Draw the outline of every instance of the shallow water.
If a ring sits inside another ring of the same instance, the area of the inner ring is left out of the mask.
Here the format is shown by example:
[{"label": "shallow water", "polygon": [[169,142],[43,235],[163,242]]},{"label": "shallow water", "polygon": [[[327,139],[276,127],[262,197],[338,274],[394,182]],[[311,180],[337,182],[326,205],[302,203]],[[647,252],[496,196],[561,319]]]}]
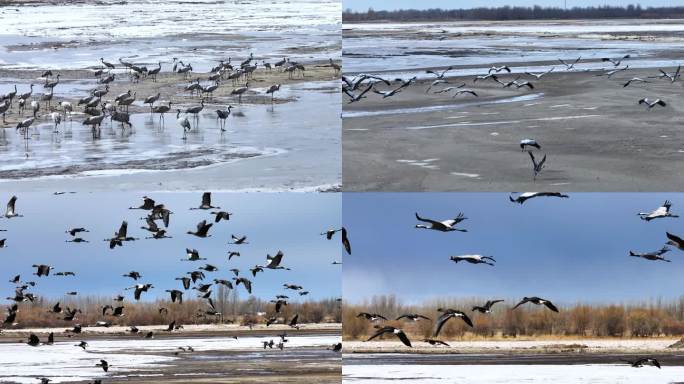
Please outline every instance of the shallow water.
[{"label": "shallow water", "polygon": [[[257,354],[266,356],[260,343],[274,338],[277,343],[278,337],[244,337],[237,340],[222,337],[200,338],[189,338],[151,339],[117,339],[88,341],[89,346],[86,351],[73,345],[81,342],[78,338],[72,341],[56,343],[50,346],[32,347],[20,343],[0,344],[0,382],[27,383],[36,383],[40,377],[48,377],[54,382],[81,381],[107,376],[96,364],[101,359],[107,360],[112,367],[109,374],[120,378],[137,371],[153,369],[161,369],[172,364],[177,358],[159,353],[171,353],[177,351],[178,347],[192,346],[196,351],[190,356],[195,359],[206,359],[219,360],[223,357],[215,352],[231,352],[230,357],[238,359],[242,357],[251,358]],[[296,361],[301,348],[315,347],[331,357],[340,358],[337,354],[333,355],[324,348],[340,341],[340,336],[291,336],[283,353]],[[303,353],[310,354],[306,349]]]},{"label": "shallow water", "polygon": [[464,108],[474,106],[511,103],[530,101],[541,99],[544,95],[544,93],[534,93],[532,94],[528,94],[495,100],[481,101],[473,100],[444,105],[439,105],[423,107],[407,108],[387,109],[375,111],[351,111],[343,112],[343,118],[348,118],[405,114],[411,114],[433,112],[445,110],[445,111]]},{"label": "shallow water", "polygon": [[[330,166],[340,162],[340,115],[338,83],[327,81],[283,86],[278,96],[288,100],[283,104],[238,105],[235,99],[214,100],[223,110],[228,103],[235,105],[225,133],[220,134],[215,113],[217,107],[208,104],[185,141],[174,114],[167,114],[163,129],[156,116],[142,113],[131,116],[133,132],[105,124],[100,138],[93,139],[90,129],[81,125],[84,116],[74,116],[74,122],[63,122],[58,134],[53,133],[53,125],[49,120],[35,125],[37,135],[25,141],[10,128],[0,135],[0,150],[5,160],[0,168],[1,181],[48,184],[45,188],[61,188],[62,177],[96,176],[102,179],[125,174],[119,181],[123,188],[140,188],[142,177],[154,179],[156,185],[173,185],[174,189],[198,188],[200,178],[177,176],[182,171],[226,165],[204,170],[218,178],[224,170],[233,176],[218,183],[217,189],[227,190],[248,189],[271,190],[328,188],[339,184],[341,166]],[[118,66],[118,57],[152,69],[161,60],[163,73],[170,70],[172,59],[176,57],[192,65],[195,73],[207,72],[221,59],[239,63],[252,52],[258,64],[287,58],[306,63],[340,57],[341,3],[334,0],[203,0],[196,2],[181,0],[106,0],[95,2],[8,6],[0,8],[0,68],[54,70],[98,68],[102,57]],[[93,79],[67,79],[56,88],[53,101],[84,96],[97,85]],[[34,95],[44,94],[42,79],[20,79],[22,72],[0,79],[0,93],[9,92],[17,84],[19,93],[26,92],[31,82],[35,83]],[[111,180],[105,180],[73,189],[92,189]],[[136,174],[150,171],[177,172],[153,176]],[[312,163],[311,158],[320,158],[320,153],[329,153],[330,157]],[[71,179],[76,183],[89,182],[96,177]],[[180,109],[200,102],[188,99]],[[246,160],[254,160],[250,166],[242,166]],[[117,75],[123,74],[123,69],[116,68]]]},{"label": "shallow water", "polygon": [[80,68],[98,65],[100,56],[115,63],[118,57],[131,57],[136,63],[150,65],[159,61],[170,63],[174,56],[192,64],[195,70],[205,72],[220,59],[242,59],[250,52],[260,58],[273,58],[288,55],[305,59],[339,57],[341,4],[337,0],[305,0],[237,1],[205,0],[191,7],[187,1],[130,0],[125,2],[104,2],[81,4],[5,7],[0,8],[0,66],[19,68],[61,69]]},{"label": "shallow water", "polygon": [[[63,121],[59,128],[60,133],[54,133],[54,124],[49,121],[36,125],[28,141],[13,129],[7,129],[0,137],[0,152],[4,158],[0,171],[0,178],[13,179],[71,175],[119,174],[123,173],[194,168],[269,156],[277,156],[290,152],[306,153],[311,150],[327,150],[331,153],[339,152],[339,114],[338,93],[332,91],[338,86],[336,82],[318,82],[281,87],[280,97],[297,100],[283,104],[240,105],[231,101],[234,108],[226,124],[226,132],[220,133],[215,111],[217,105],[207,105],[200,115],[199,124],[192,122],[193,128],[183,141],[183,131],[177,123],[175,113],[166,115],[164,124],[160,124],[158,115],[146,113],[132,114],[133,129],[122,130],[121,125],[105,119],[100,138],[94,139],[90,128],[82,125],[83,115],[74,115],[73,121]],[[315,111],[317,119],[302,119],[302,116],[309,116]],[[336,173],[334,169],[326,170],[320,172]]]},{"label": "shallow water", "polygon": [[[53,90],[53,102],[61,98],[80,98],[89,95],[92,90],[99,87],[95,79],[67,79],[60,79],[60,85]],[[5,94],[14,91],[15,85],[18,95],[30,90],[30,82],[24,79],[10,78],[0,78],[0,94]],[[44,79],[36,79],[32,81],[34,85],[33,91],[34,95],[42,95],[48,93],[43,87]]]}]

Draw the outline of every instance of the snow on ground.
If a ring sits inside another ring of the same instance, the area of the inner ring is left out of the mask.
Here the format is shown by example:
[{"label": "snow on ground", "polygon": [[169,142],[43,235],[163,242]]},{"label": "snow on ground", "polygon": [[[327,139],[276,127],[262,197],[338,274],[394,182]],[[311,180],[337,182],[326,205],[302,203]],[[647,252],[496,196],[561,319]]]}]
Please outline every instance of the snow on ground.
[{"label": "snow on ground", "polygon": [[[178,347],[192,346],[195,350],[194,354],[200,354],[204,351],[254,351],[263,349],[262,342],[272,340],[278,343],[279,337],[243,337],[236,339],[228,337],[217,337],[141,339],[120,339],[90,340],[88,348],[84,350],[76,346],[82,339],[78,338],[65,342],[58,342],[53,345],[34,347],[21,343],[10,343],[0,344],[0,382],[35,383],[37,378],[48,376],[54,382],[77,381],[105,376],[102,369],[95,366],[102,359],[106,359],[117,375],[128,372],[154,367],[159,368],[173,361],[175,357],[155,353],[178,351]],[[286,348],[317,347],[326,347],[340,341],[340,336],[289,336]]]},{"label": "snow on ground", "polygon": [[394,381],[409,382],[413,384],[467,383],[472,384],[522,383],[531,384],[542,383],[565,384],[663,384],[684,379],[684,366],[658,368],[653,367],[633,368],[627,365],[344,365],[343,370],[343,383],[359,383],[370,384]]}]

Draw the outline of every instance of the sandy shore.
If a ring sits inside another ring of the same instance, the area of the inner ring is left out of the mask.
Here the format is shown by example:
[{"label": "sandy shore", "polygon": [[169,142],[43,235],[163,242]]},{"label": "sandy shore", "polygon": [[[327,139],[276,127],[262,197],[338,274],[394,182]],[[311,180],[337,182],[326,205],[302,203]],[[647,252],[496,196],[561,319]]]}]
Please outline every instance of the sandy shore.
[{"label": "sandy shore", "polygon": [[[162,374],[158,370],[144,371],[139,371],[134,375],[123,378],[114,377],[106,379],[108,383],[147,383],[154,384],[177,383],[262,383],[266,382],[285,383],[302,383],[306,384],[323,383],[340,383],[342,374],[342,361],[340,353],[327,352],[335,359],[331,361],[325,361],[318,356],[313,358],[287,359],[273,358],[263,359],[237,360],[231,361],[230,356],[226,356],[220,363],[203,361],[190,358],[183,358],[175,361],[173,367],[165,367]],[[277,355],[277,351],[271,354]]]},{"label": "sandy shore", "polygon": [[[684,163],[684,141],[679,133],[684,107],[679,98],[680,85],[658,80],[648,84],[623,88],[622,84],[629,78],[657,75],[656,69],[639,69],[616,75],[609,79],[590,73],[561,72],[549,74],[539,81],[533,80],[535,90],[505,88],[493,82],[472,83],[472,77],[453,77],[448,80],[455,85],[464,82],[478,93],[479,97],[464,95],[453,98],[443,95],[426,95],[428,81],[421,81],[395,97],[383,99],[373,94],[359,103],[344,104],[343,135],[343,186],[348,191],[515,191],[538,190],[583,191],[644,191],[677,190],[684,188],[684,179],[673,175]],[[524,138],[534,138],[542,145],[542,151],[536,151],[539,157],[547,154],[546,168],[534,182],[530,159],[517,145]],[[670,104],[665,108],[648,111],[636,102],[643,97],[661,98]],[[503,79],[515,79],[512,74]]]},{"label": "sandy shore", "polygon": [[432,354],[475,353],[483,354],[492,353],[522,353],[526,354],[537,353],[647,353],[680,353],[679,349],[667,348],[680,340],[676,338],[646,338],[642,339],[578,339],[544,340],[476,341],[447,341],[450,347],[440,346],[432,346],[418,340],[412,342],[413,347],[409,348],[397,341],[366,342],[358,341],[344,341],[343,348],[345,353],[427,353]]},{"label": "sandy shore", "polygon": [[[223,336],[230,337],[235,336],[239,337],[254,336],[270,336],[284,332],[302,335],[336,334],[341,332],[341,323],[318,323],[316,324],[303,324],[299,330],[295,331],[291,327],[280,324],[274,324],[267,327],[265,324],[256,324],[251,329],[246,326],[227,324],[218,324],[184,325],[182,330],[171,332],[166,332],[167,325],[137,326],[141,333],[136,336],[129,332],[130,327],[126,326],[96,327],[83,325],[82,333],[75,337],[100,338],[110,338],[114,336],[127,336],[138,337],[150,331],[155,331],[155,337],[200,337]],[[70,337],[74,334],[65,331],[71,327],[61,327],[57,328],[19,328],[15,329],[7,328],[0,330],[0,342],[16,342],[18,337],[23,337],[33,333],[41,336],[53,332],[56,337],[65,336]]]},{"label": "sandy shore", "polygon": [[[103,102],[112,102],[117,95],[130,91],[136,93],[136,101],[129,108],[129,113],[150,112],[149,104],[142,104],[145,98],[161,93],[161,97],[155,105],[172,103],[173,110],[199,104],[200,96],[184,91],[184,86],[197,79],[204,85],[209,85],[208,73],[192,73],[188,76],[169,72],[162,72],[156,77],[156,82],[149,78],[138,82],[132,82],[124,70],[119,69],[114,71],[118,79],[108,84],[109,92],[102,98]],[[265,94],[265,90],[273,84],[290,85],[312,82],[333,80],[339,78],[330,67],[324,67],[328,62],[307,62],[305,74],[289,77],[287,73],[278,70],[256,69],[253,78],[248,79],[250,89],[242,97],[242,104],[271,104],[271,96]],[[104,89],[106,85],[96,83],[97,78],[92,75],[94,70],[66,70],[52,71],[61,74],[60,83],[55,88],[55,95],[49,110],[42,109],[39,113],[40,119],[49,120],[49,112],[59,110],[59,102],[66,101],[73,103],[76,113],[82,110],[76,105],[80,98],[88,94],[83,91],[74,91],[73,88],[82,89]],[[42,84],[44,80],[39,78],[43,71],[0,68],[0,79],[9,79],[22,84],[20,94],[31,83],[35,84],[34,91],[36,95],[43,93]],[[206,106],[224,106],[228,104],[238,104],[238,97],[229,95],[233,90],[246,85],[244,80],[235,83],[224,79],[211,96],[205,96]],[[30,116],[29,107],[22,117],[13,106],[14,112],[7,112],[6,123],[0,123],[1,128],[14,128],[19,121]],[[295,101],[290,98],[279,98],[277,94],[272,102],[280,104]],[[63,94],[63,88],[71,90]],[[168,70],[169,64],[166,64],[164,70]],[[46,105],[41,103],[41,109]]]}]

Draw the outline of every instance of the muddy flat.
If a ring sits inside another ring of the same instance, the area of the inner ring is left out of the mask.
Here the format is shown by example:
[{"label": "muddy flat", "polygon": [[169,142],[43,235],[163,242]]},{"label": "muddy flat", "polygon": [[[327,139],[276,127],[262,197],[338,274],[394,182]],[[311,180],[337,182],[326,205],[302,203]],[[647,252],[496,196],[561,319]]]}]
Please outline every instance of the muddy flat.
[{"label": "muddy flat", "polygon": [[679,340],[675,338],[601,338],[581,339],[565,338],[556,340],[548,338],[538,340],[521,338],[523,339],[497,340],[476,340],[470,341],[446,340],[449,346],[435,346],[419,341],[415,342],[411,349],[407,349],[400,342],[388,341],[369,343],[358,341],[345,341],[344,348],[345,352],[356,354],[381,353],[423,354],[458,354],[481,355],[518,354],[522,355],[563,353],[598,354],[618,354],[641,353],[679,354],[680,348],[669,348]]},{"label": "muddy flat", "polygon": [[[681,23],[637,24],[627,22],[559,23],[553,36],[541,26],[535,32],[523,23],[485,25],[449,23],[431,26],[396,23],[382,31],[366,24],[350,26],[345,32],[344,62],[350,78],[360,73],[373,73],[388,79],[416,77],[416,81],[395,96],[385,98],[372,92],[359,102],[351,103],[344,97],[343,131],[344,189],[352,191],[513,191],[536,190],[587,191],[656,191],[682,188],[681,175],[684,147],[678,127],[682,123],[679,112],[684,107],[677,98],[682,83],[661,79],[659,69],[675,73],[681,51],[672,43],[682,38]],[[531,150],[538,162],[545,154],[547,158],[543,171],[534,179],[531,159],[519,146],[521,139],[535,139],[542,148]],[[474,82],[475,75],[486,75],[490,67],[508,65],[511,71],[498,74],[499,83],[492,80]],[[443,71],[448,66],[454,66],[445,76],[448,83],[429,87],[436,77],[425,70]],[[637,103],[642,98],[665,100],[667,107],[649,108]],[[464,84],[461,89],[472,89],[478,95],[433,92]],[[531,82],[534,88],[501,85],[516,79]],[[602,61],[602,57],[617,58],[630,54],[618,67]],[[572,62],[580,56],[582,61],[569,71],[557,58]],[[401,83],[395,80],[390,86],[380,83],[374,87],[382,91],[395,88]],[[551,72],[538,79],[524,72],[541,73],[554,68]],[[625,82],[635,77],[647,80],[624,87]],[[608,77],[607,71],[628,65],[626,69]],[[371,43],[374,39],[379,48],[372,50]]]}]

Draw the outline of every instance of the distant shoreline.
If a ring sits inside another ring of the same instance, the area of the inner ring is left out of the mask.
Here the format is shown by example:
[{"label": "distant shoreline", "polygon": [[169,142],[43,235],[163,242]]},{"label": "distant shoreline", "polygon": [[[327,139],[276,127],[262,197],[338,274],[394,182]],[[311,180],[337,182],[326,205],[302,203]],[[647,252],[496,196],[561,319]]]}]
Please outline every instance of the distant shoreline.
[{"label": "distant shoreline", "polygon": [[[635,18],[631,17],[617,18],[609,18],[611,17],[584,19],[580,18],[560,19],[527,19],[499,20],[477,19],[452,19],[448,18],[440,19],[426,19],[406,20],[384,19],[362,20],[345,20],[344,24],[366,24],[370,25],[375,24],[415,24],[438,23],[471,23],[475,24],[484,23],[508,24],[529,23],[558,23],[567,24],[589,22],[610,21],[623,22],[628,21],[641,22],[645,22],[653,24],[668,24],[680,22],[684,20],[684,14],[680,15],[682,16],[669,18]],[[553,31],[548,31],[549,34],[553,34]],[[344,25],[343,30],[347,27]]]},{"label": "distant shoreline", "polygon": [[65,331],[74,327],[72,326],[47,328],[3,329],[0,335],[0,343],[15,343],[33,333],[42,338],[53,331],[56,337],[65,337],[93,339],[105,339],[125,337],[135,338],[142,337],[150,331],[154,332],[154,338],[191,337],[242,337],[273,336],[284,332],[300,336],[313,335],[341,334],[341,323],[318,323],[316,324],[302,324],[299,330],[294,329],[286,325],[277,324],[267,327],[263,324],[254,325],[252,329],[246,326],[223,324],[184,325],[183,329],[170,332],[166,331],[167,325],[138,326],[139,332],[135,334],[129,332],[130,326],[93,327],[83,326],[81,334],[70,333]]},{"label": "distant shoreline", "polygon": [[343,22],[359,23],[364,22],[421,22],[470,21],[503,21],[562,20],[623,19],[675,19],[684,17],[684,7],[653,7],[643,8],[639,6],[629,5],[625,7],[604,6],[600,7],[582,7],[566,8],[533,6],[535,7],[496,7],[488,8],[484,7],[467,9],[415,9],[381,10],[377,11],[370,8],[366,11],[358,11],[344,10],[342,16]]},{"label": "distant shoreline", "polygon": [[678,342],[679,338],[665,337],[663,338],[579,338],[571,339],[567,338],[532,340],[510,340],[456,341],[445,340],[450,346],[432,346],[417,338],[412,341],[412,347],[407,347],[395,340],[365,342],[361,341],[351,341],[346,338],[343,339],[344,352],[354,354],[378,354],[391,353],[414,354],[469,354],[498,355],[503,354],[522,355],[565,354],[633,354],[640,353],[681,354],[681,348],[671,346]]}]

